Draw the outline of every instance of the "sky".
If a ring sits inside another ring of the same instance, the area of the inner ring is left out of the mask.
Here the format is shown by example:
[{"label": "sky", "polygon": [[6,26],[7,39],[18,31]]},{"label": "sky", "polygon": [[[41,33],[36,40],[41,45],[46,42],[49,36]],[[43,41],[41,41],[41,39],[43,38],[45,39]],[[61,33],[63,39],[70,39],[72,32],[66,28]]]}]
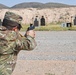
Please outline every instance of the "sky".
[{"label": "sky", "polygon": [[17,4],[25,2],[39,2],[43,3],[54,2],[66,4],[71,5],[76,5],[76,0],[0,0],[0,4],[1,4],[11,7]]}]

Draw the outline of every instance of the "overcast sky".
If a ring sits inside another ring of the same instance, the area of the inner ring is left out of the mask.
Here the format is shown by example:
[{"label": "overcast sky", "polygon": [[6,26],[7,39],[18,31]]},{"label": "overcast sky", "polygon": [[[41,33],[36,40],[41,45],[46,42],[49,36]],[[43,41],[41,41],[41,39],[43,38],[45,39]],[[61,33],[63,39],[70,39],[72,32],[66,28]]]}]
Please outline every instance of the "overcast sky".
[{"label": "overcast sky", "polygon": [[54,2],[66,4],[72,5],[76,5],[76,0],[0,0],[0,4],[3,4],[10,7],[20,3],[27,2],[38,2],[45,3],[50,2]]}]

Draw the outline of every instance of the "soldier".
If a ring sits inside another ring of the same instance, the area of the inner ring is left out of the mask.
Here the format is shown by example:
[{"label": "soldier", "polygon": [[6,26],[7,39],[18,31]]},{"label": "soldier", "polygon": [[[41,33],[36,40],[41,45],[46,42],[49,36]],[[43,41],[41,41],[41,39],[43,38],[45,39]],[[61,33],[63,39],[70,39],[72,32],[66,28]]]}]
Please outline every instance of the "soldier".
[{"label": "soldier", "polygon": [[11,74],[13,71],[15,67],[17,55],[20,50],[28,50],[28,51],[32,50],[36,47],[36,43],[34,37],[35,39],[35,34],[34,30],[30,30],[32,29],[28,30],[28,31],[26,34],[25,32],[26,36],[27,37],[20,35],[19,31],[22,27],[20,23],[22,21],[22,17],[12,12],[8,12],[10,11],[6,12],[4,17],[2,26],[0,28],[0,75],[11,75]]}]

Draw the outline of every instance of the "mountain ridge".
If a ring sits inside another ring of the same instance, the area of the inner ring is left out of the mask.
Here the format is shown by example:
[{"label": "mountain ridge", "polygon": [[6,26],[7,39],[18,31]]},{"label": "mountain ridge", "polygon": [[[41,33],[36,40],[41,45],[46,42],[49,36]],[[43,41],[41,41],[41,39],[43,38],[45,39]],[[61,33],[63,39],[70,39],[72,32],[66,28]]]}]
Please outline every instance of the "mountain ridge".
[{"label": "mountain ridge", "polygon": [[61,3],[50,2],[46,3],[34,2],[25,2],[23,3],[17,4],[11,7],[12,8],[32,8],[30,7],[35,8],[50,8],[57,7],[55,8],[66,7],[70,7],[74,5],[69,5]]},{"label": "mountain ridge", "polygon": [[75,7],[76,5],[71,5],[60,3],[50,2],[46,3],[34,2],[22,2],[24,3],[20,3],[15,5],[11,7],[5,6],[7,5],[0,4],[0,9],[3,9],[12,8],[10,9],[15,8],[55,8],[68,7]]},{"label": "mountain ridge", "polygon": [[5,9],[10,8],[8,6],[1,4],[0,5],[0,9]]}]

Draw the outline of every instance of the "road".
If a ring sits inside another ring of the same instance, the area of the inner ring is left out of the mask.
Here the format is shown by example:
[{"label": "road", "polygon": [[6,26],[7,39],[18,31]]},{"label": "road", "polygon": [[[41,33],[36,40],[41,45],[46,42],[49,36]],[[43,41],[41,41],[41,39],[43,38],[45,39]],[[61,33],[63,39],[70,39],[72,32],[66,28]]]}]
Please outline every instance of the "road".
[{"label": "road", "polygon": [[[19,74],[23,73],[23,75],[76,75],[76,70],[75,72],[76,66],[76,31],[36,31],[36,38],[35,38],[37,43],[37,47],[32,51],[23,51],[25,50],[20,51],[19,55],[18,53],[18,58],[16,67],[14,73],[13,71],[13,75],[21,75]],[[23,34],[24,34],[24,32],[20,32]]]}]

